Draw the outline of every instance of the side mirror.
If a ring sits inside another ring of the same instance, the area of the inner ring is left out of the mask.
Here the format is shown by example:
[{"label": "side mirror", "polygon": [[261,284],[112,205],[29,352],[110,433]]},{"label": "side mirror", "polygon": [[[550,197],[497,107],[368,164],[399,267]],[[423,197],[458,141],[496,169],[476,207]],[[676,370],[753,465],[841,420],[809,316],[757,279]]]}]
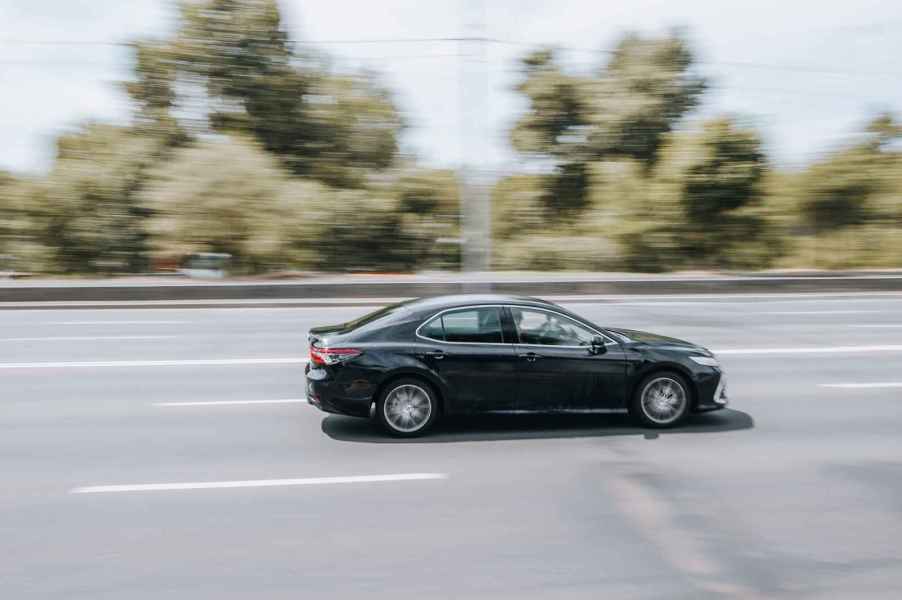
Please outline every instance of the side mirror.
[{"label": "side mirror", "polygon": [[599,336],[593,339],[590,348],[590,354],[597,355],[604,354],[608,351],[603,338]]}]

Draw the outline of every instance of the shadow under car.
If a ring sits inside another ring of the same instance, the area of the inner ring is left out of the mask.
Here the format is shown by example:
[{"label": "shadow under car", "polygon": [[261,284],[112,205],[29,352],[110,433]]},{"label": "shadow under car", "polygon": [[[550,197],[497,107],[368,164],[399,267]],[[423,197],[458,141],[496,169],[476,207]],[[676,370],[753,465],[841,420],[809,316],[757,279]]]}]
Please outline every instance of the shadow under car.
[{"label": "shadow under car", "polygon": [[575,415],[551,414],[519,415],[487,415],[443,418],[429,434],[414,438],[398,438],[390,436],[372,419],[331,415],[326,416],[322,422],[322,431],[332,439],[347,442],[380,443],[442,443],[536,439],[621,436],[642,436],[651,440],[659,436],[727,432],[754,428],[754,419],[747,413],[729,408],[719,411],[692,415],[680,426],[670,429],[654,430],[637,426],[628,415]]}]

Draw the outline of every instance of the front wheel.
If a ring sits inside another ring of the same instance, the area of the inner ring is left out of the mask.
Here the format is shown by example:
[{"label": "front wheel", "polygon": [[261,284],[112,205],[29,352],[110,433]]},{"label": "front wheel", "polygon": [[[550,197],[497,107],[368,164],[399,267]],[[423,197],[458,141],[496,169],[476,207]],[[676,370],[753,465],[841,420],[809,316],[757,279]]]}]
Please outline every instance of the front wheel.
[{"label": "front wheel", "polygon": [[438,406],[435,393],[430,385],[418,379],[409,378],[397,380],[386,387],[376,404],[376,417],[380,423],[390,434],[401,437],[413,437],[423,434],[434,422],[438,415]]},{"label": "front wheel", "polygon": [[632,412],[644,425],[657,428],[674,427],[688,415],[690,406],[690,394],[688,385],[682,376],[673,372],[659,372],[646,377],[637,388],[633,401]]}]

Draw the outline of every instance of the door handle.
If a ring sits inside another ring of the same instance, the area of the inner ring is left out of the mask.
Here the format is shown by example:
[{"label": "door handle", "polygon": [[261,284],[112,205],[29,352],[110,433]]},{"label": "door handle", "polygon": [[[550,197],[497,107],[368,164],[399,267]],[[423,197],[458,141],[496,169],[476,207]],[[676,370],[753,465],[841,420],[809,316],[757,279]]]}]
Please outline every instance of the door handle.
[{"label": "door handle", "polygon": [[541,355],[534,352],[529,352],[525,353],[519,354],[519,357],[524,358],[529,362],[535,362],[536,359],[541,358]]},{"label": "door handle", "polygon": [[439,350],[434,350],[436,351],[431,351],[426,354],[427,357],[439,360],[443,359],[445,357],[445,353],[443,351]]}]

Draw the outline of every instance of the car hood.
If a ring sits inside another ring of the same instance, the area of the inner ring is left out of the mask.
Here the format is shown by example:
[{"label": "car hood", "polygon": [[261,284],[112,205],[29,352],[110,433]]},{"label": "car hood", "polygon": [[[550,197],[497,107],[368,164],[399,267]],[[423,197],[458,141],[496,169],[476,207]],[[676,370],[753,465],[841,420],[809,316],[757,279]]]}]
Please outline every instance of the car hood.
[{"label": "car hood", "polygon": [[608,328],[609,330],[627,337],[629,339],[644,345],[662,348],[677,348],[696,351],[706,355],[711,355],[710,351],[699,345],[680,339],[661,335],[649,332],[638,330],[618,328]]}]

